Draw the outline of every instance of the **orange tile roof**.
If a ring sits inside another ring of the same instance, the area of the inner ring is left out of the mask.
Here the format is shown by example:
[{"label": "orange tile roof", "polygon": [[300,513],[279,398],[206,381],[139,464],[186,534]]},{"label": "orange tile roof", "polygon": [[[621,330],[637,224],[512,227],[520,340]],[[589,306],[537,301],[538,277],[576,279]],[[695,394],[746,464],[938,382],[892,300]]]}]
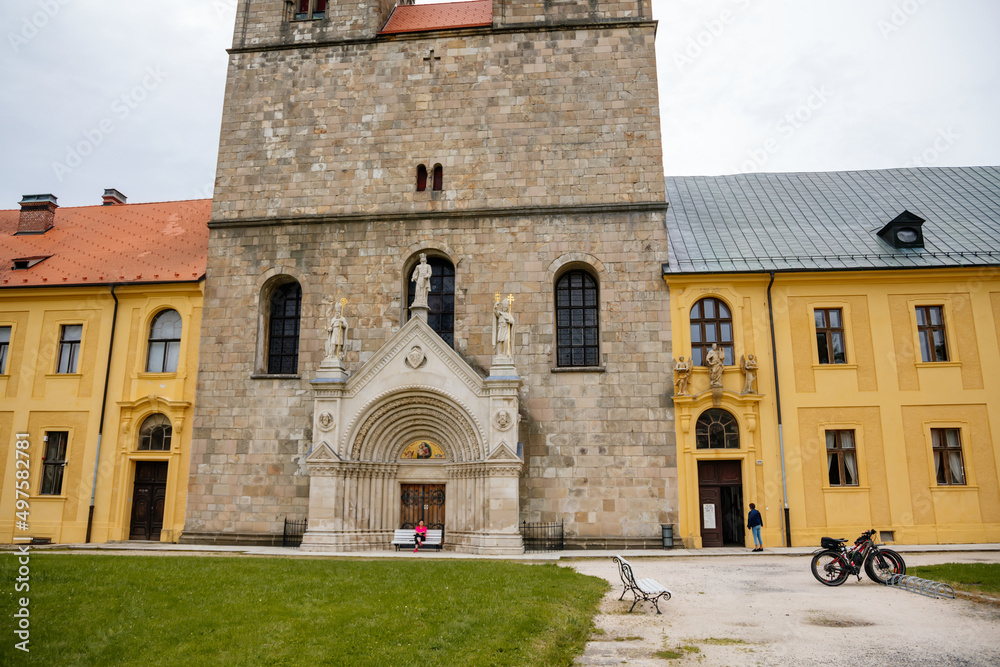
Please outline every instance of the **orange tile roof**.
[{"label": "orange tile roof", "polygon": [[[16,234],[21,210],[0,210],[0,288],[18,288],[39,286],[196,281],[205,276],[211,199],[186,201],[79,207],[62,207],[55,209],[54,226],[43,234]],[[26,269],[13,270],[14,259],[47,257]]]},{"label": "orange tile roof", "polygon": [[492,0],[475,0],[468,2],[414,5],[396,5],[384,27],[380,30],[380,34],[388,34],[471,27],[488,26],[492,25]]}]

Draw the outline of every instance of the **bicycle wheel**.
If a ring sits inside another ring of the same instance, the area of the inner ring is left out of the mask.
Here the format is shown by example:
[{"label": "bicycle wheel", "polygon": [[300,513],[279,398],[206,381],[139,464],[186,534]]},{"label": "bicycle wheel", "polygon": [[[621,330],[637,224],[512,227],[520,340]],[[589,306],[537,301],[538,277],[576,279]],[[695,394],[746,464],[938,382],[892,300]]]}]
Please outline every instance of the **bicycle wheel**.
[{"label": "bicycle wheel", "polygon": [[818,553],[812,558],[811,565],[812,573],[818,581],[828,586],[838,586],[845,582],[849,575],[849,571],[840,553],[830,550],[825,550]]},{"label": "bicycle wheel", "polygon": [[864,565],[865,571],[869,578],[878,583],[885,585],[891,575],[898,574],[905,574],[905,564],[899,554],[889,549],[880,549],[871,553]]},{"label": "bicycle wheel", "polygon": [[880,549],[881,552],[894,561],[896,564],[893,574],[906,575],[906,566],[904,561],[900,554],[890,549]]}]

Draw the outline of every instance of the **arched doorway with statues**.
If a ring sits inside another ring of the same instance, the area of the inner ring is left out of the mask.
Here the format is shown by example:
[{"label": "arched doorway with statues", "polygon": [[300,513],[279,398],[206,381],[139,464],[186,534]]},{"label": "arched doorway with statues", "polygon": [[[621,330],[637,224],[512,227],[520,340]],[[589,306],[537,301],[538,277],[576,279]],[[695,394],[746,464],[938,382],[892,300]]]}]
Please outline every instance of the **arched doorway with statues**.
[{"label": "arched doorway with statues", "polygon": [[351,376],[335,358],[322,366],[312,384],[314,395],[313,449],[305,461],[310,476],[309,525],[300,548],[313,551],[358,551],[390,548],[393,532],[423,518],[426,523],[442,524],[444,548],[468,553],[507,554],[524,552],[518,528],[518,489],[523,463],[518,454],[518,392],[521,382],[511,364],[483,379],[420,318],[413,318],[391,337],[374,356]]}]

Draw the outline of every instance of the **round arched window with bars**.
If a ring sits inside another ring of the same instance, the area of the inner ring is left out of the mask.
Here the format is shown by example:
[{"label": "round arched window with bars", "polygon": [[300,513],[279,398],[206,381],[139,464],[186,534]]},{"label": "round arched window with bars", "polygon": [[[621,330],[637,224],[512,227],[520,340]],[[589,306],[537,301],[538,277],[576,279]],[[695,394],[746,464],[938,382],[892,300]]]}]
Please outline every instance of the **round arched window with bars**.
[{"label": "round arched window with bars", "polygon": [[139,451],[169,451],[171,447],[172,426],[168,418],[162,414],[153,414],[144,420],[139,431]]},{"label": "round arched window with bars", "polygon": [[739,449],[740,445],[738,423],[735,417],[729,412],[723,409],[712,408],[702,413],[696,424],[696,449]]}]

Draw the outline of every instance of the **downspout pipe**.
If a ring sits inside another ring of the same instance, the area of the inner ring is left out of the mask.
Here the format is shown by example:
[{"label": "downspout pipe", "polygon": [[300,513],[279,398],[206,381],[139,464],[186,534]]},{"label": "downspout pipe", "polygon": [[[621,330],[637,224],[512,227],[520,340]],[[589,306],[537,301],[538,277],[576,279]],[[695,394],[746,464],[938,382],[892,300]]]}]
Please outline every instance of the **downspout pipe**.
[{"label": "downspout pipe", "polygon": [[114,301],[113,315],[105,376],[96,453],[91,495],[86,534],[86,543],[90,543],[95,509],[95,500],[101,449],[104,423],[106,410],[110,373],[115,336],[116,325],[119,302],[115,293],[116,285],[112,284],[110,293]]},{"label": "downspout pipe", "polygon": [[782,415],[780,397],[780,388],[777,361],[775,329],[774,324],[771,289],[775,279],[775,271],[769,271],[770,279],[767,289],[767,297],[772,353],[772,365],[773,369],[778,427],[778,433],[781,464],[783,503],[783,522],[782,526],[783,536],[786,547],[791,547],[791,540],[789,519],[790,515],[788,499],[786,469],[783,436]]}]

